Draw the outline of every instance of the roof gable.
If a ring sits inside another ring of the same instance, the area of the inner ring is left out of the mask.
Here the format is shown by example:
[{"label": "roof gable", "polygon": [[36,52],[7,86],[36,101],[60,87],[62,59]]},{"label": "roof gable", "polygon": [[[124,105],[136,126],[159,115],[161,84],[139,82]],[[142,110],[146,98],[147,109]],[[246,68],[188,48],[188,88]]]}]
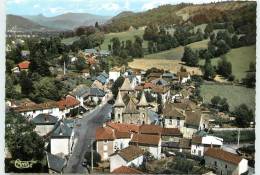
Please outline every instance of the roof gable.
[{"label": "roof gable", "polygon": [[139,147],[130,145],[130,146],[127,147],[121,150],[120,150],[110,156],[117,155],[119,155],[121,157],[126,161],[129,162],[143,155],[144,151],[141,149]]},{"label": "roof gable", "polygon": [[242,159],[241,157],[237,155],[223,150],[218,148],[210,148],[203,154],[206,156],[207,156],[217,159],[225,161],[233,164],[238,165]]}]

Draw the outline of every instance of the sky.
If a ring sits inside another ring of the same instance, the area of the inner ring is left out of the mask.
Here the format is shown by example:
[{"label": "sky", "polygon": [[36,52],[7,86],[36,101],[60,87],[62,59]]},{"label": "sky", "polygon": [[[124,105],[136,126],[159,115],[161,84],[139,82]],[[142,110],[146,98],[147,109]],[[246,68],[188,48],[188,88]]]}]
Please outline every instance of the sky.
[{"label": "sky", "polygon": [[114,16],[123,11],[128,11],[139,12],[148,10],[159,6],[165,4],[177,4],[183,2],[201,3],[204,2],[216,2],[222,0],[6,0],[6,14],[25,15],[35,15],[42,14],[45,16],[54,16],[65,13],[69,12],[80,13],[88,13],[105,16]]}]

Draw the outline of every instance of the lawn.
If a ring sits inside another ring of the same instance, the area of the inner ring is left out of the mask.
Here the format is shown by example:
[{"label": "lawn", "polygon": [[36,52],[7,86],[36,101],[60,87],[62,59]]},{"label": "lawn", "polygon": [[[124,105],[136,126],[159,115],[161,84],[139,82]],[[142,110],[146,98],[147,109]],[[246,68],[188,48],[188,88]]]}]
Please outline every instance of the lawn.
[{"label": "lawn", "polygon": [[[246,71],[248,71],[250,62],[256,62],[256,45],[251,45],[253,46],[247,46],[234,49],[232,49],[226,54],[227,60],[231,62],[232,64],[232,71],[235,76],[235,78],[240,80],[246,76]],[[217,64],[220,59],[219,57],[212,59],[212,65],[217,65]],[[204,60],[200,60],[200,65],[204,65]]]},{"label": "lawn", "polygon": [[243,87],[242,86],[226,85],[220,85],[216,84],[210,85],[203,84],[200,89],[201,91],[201,96],[202,96],[205,103],[210,103],[211,98],[214,96],[226,97],[230,107],[231,112],[234,108],[234,107],[238,106],[243,103],[244,103],[250,108],[254,110],[255,108],[255,89]]},{"label": "lawn", "polygon": [[[120,40],[121,41],[131,40],[134,41],[134,36],[136,35],[141,37],[142,39],[144,32],[144,30],[142,29],[136,29],[138,30],[129,31],[114,33],[105,34],[105,39],[102,45],[101,44],[101,49],[108,50],[108,46],[110,42],[110,40],[114,37],[118,37]],[[143,48],[147,48],[147,41],[144,41],[143,44]]]}]

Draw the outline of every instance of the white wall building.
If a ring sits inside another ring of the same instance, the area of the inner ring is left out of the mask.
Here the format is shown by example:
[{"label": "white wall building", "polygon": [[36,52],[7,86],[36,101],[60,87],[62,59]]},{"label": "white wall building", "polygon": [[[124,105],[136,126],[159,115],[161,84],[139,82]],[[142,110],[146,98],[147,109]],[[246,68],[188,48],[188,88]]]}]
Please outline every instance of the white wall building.
[{"label": "white wall building", "polygon": [[223,144],[223,139],[218,137],[212,136],[202,136],[204,137],[197,136],[193,136],[192,140],[191,149],[191,153],[192,155],[203,156],[205,151],[209,148],[214,147],[221,147]]},{"label": "white wall building", "polygon": [[215,169],[216,173],[216,174],[225,175],[239,175],[248,171],[248,160],[244,159],[237,155],[223,150],[218,148],[210,148],[205,152],[204,156],[205,162],[205,166],[209,167],[210,168]]},{"label": "white wall building", "polygon": [[116,169],[122,166],[128,166],[126,167],[133,165],[139,167],[143,162],[143,150],[135,146],[130,146],[128,147],[123,149],[111,155],[110,156],[109,161],[110,159],[110,172],[111,172]]}]

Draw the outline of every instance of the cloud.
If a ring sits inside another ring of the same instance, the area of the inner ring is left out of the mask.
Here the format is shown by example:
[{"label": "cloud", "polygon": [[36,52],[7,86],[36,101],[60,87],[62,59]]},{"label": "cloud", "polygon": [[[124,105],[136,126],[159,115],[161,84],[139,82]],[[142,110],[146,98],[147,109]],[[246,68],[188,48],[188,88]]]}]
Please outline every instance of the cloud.
[{"label": "cloud", "polygon": [[120,5],[116,3],[110,2],[112,3],[104,3],[100,6],[99,10],[112,11],[116,11],[120,10]]},{"label": "cloud", "polygon": [[148,2],[143,4],[142,8],[141,9],[142,11],[146,11],[147,10],[152,9],[159,6],[159,5],[168,4],[172,4],[176,3],[176,1],[170,0],[151,0]]},{"label": "cloud", "polygon": [[67,10],[61,7],[52,7],[48,9],[49,12],[53,14],[64,13],[65,13],[69,10]]}]

